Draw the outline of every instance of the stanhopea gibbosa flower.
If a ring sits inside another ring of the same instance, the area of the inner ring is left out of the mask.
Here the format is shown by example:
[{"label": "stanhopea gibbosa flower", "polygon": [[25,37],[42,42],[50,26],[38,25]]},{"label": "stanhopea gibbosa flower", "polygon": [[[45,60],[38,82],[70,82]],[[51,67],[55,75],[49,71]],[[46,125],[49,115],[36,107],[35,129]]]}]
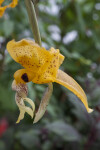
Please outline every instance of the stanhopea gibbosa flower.
[{"label": "stanhopea gibbosa flower", "polygon": [[[61,64],[62,64],[64,60],[64,57],[61,53],[60,55],[59,49],[50,48],[50,50],[46,50],[45,48],[41,47],[37,44],[31,40],[27,40],[23,39],[22,41],[16,42],[13,40],[7,43],[7,49],[12,58],[18,63],[19,63],[25,68],[23,69],[17,70],[14,74],[14,86],[21,85],[27,86],[25,84],[31,81],[34,83],[38,84],[42,84],[55,82],[62,85],[71,91],[82,101],[88,112],[90,112],[93,110],[88,107],[87,98],[85,93],[78,83],[71,77],[67,74],[61,70],[59,68]],[[42,110],[42,107],[45,111],[46,107],[46,103],[47,98],[46,96],[50,95],[51,94],[45,95],[43,103],[45,100],[45,104],[42,104],[42,105],[35,116],[36,123],[42,116],[41,113],[42,113],[46,112]],[[25,100],[23,98],[19,100],[21,101]],[[34,114],[35,107],[33,108],[33,112]],[[20,113],[22,108],[20,106]],[[22,116],[22,118],[18,120],[18,122],[23,118]],[[43,105],[45,105],[44,109],[43,106]],[[46,101],[45,98],[45,96],[46,97]],[[33,102],[32,105],[33,107]],[[25,109],[24,112],[26,111]]]}]

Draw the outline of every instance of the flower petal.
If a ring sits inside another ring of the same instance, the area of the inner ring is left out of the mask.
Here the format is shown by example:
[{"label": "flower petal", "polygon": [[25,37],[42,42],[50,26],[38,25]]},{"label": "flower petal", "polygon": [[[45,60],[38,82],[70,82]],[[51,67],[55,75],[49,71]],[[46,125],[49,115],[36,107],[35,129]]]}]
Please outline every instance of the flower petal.
[{"label": "flower petal", "polygon": [[[32,40],[26,40],[24,39],[18,42],[16,42],[13,40],[9,42],[8,41],[7,48],[7,49],[11,56],[15,61],[19,63],[24,67],[27,69],[29,69],[36,72],[44,65],[46,61],[50,60],[51,56],[50,58],[50,55],[48,51],[45,50],[47,49],[41,48],[36,44],[37,43],[30,41]],[[44,67],[45,69],[45,66]]]},{"label": "flower petal", "polygon": [[[16,103],[19,108],[20,112],[18,119],[16,123],[19,123],[20,121],[21,120],[24,118],[25,112],[26,112],[33,118],[34,113],[35,109],[35,105],[31,99],[27,98],[22,98],[18,100],[17,98]],[[32,108],[30,108],[26,106],[25,107],[24,101],[29,102],[27,103],[31,104]]]},{"label": "flower petal", "polygon": [[53,86],[51,82],[50,84],[49,82],[48,87],[45,92],[40,104],[39,108],[36,114],[35,113],[35,117],[33,123],[35,123],[39,121],[43,116],[47,108],[51,95],[53,90]]},{"label": "flower petal", "polygon": [[82,101],[86,108],[88,112],[93,112],[91,111],[93,110],[88,107],[87,98],[84,91],[83,90],[77,82],[71,77],[67,74],[60,70],[58,70],[57,78],[55,79],[55,83],[56,82],[62,85],[71,91]]},{"label": "flower petal", "polygon": [[25,108],[24,110],[25,106],[23,102],[22,97],[19,101],[19,99],[16,99],[16,103],[19,108],[20,112],[18,119],[16,122],[17,123],[19,123],[21,119],[22,120],[24,118],[25,112]]},{"label": "flower petal", "polygon": [[24,101],[28,102],[31,106],[33,111],[35,110],[35,105],[31,99],[27,98],[23,98]]}]

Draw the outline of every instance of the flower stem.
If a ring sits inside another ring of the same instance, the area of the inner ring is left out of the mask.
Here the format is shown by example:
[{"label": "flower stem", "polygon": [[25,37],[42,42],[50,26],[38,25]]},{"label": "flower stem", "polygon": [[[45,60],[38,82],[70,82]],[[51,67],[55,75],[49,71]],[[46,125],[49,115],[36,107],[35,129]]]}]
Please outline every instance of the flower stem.
[{"label": "flower stem", "polygon": [[35,10],[35,8],[33,2],[30,0],[25,0],[25,2],[26,6],[29,19],[31,26],[35,41],[37,43],[41,46],[41,39],[39,29],[36,15]]}]

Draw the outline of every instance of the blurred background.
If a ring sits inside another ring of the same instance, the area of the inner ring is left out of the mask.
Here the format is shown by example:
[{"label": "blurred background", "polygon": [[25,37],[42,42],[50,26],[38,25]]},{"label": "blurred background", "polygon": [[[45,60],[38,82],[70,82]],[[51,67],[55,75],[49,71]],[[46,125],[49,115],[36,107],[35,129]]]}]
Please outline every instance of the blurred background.
[{"label": "blurred background", "polygon": [[[54,90],[47,110],[44,116],[38,123],[33,125],[33,120],[26,114],[24,119],[18,124],[15,123],[19,114],[19,111],[14,98],[15,94],[13,90],[12,92],[11,86],[13,79],[13,75],[15,71],[21,68],[21,66],[12,60],[6,49],[6,45],[8,41],[14,39],[17,41],[23,38],[33,38],[32,32],[30,27],[28,18],[24,2],[24,0],[19,0],[19,5],[15,8],[7,9],[4,15],[0,20],[0,150],[68,150],[100,150],[100,0],[40,0],[37,5],[36,9],[38,18],[42,41],[42,46],[48,49],[51,47],[59,48],[61,52],[65,57],[64,63],[61,67],[62,71],[63,70],[75,79],[83,88],[86,93],[88,99],[89,107],[94,109],[94,113],[88,114],[84,106],[78,98],[72,93],[66,89],[62,86],[54,83]],[[44,91],[47,85],[41,85],[29,83],[29,96],[36,104],[38,106]],[[6,0],[4,4],[11,2]]]}]

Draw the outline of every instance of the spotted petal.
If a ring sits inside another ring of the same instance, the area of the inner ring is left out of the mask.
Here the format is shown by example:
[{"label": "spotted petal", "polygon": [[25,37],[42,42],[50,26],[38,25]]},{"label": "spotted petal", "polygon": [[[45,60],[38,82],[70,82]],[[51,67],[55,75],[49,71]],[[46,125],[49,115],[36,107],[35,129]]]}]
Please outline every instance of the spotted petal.
[{"label": "spotted petal", "polygon": [[48,51],[44,48],[39,47],[36,43],[30,40],[27,40],[23,39],[22,41],[16,42],[13,40],[7,43],[7,49],[11,56],[15,61],[19,63],[28,70],[33,72],[35,77],[32,81],[32,82],[40,84],[46,83],[53,82],[55,77],[56,77],[58,68],[59,68],[62,63],[64,59],[64,56],[60,54],[59,50],[57,49],[52,48]]},{"label": "spotted petal", "polygon": [[[47,49],[41,48],[35,43],[30,40],[26,40],[24,39],[18,42],[16,42],[13,40],[9,42],[8,41],[7,48],[7,49],[11,56],[15,61],[19,63],[24,67],[27,69],[38,71],[45,63],[46,61],[50,60],[51,56],[50,58],[50,55],[48,51],[45,50]],[[45,66],[44,67],[45,69]]]}]

